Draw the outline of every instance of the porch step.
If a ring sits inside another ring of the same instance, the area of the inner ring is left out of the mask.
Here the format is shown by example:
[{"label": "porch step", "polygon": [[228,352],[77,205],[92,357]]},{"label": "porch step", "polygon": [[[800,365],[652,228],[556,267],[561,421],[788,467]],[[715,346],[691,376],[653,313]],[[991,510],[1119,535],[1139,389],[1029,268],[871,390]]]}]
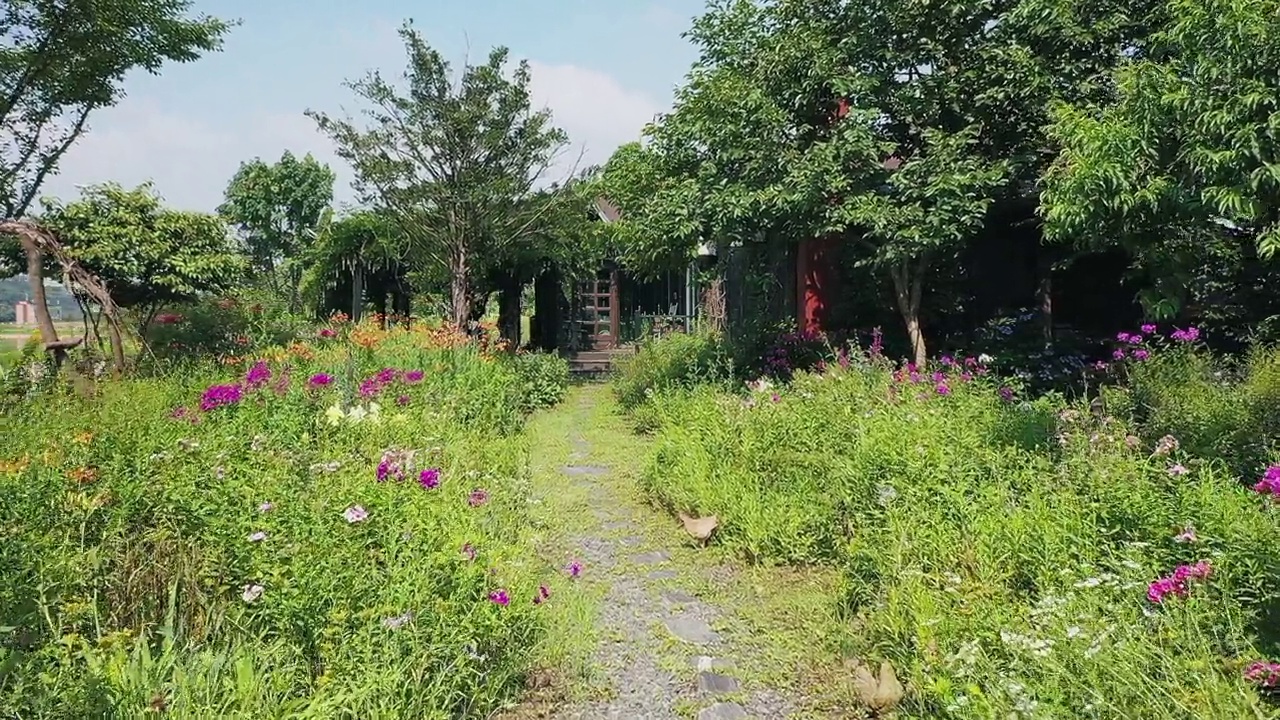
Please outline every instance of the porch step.
[{"label": "porch step", "polygon": [[617,357],[631,354],[636,351],[631,346],[612,349],[570,352],[564,353],[564,357],[568,360],[571,374],[581,376],[595,376],[607,374],[612,370],[614,361]]}]

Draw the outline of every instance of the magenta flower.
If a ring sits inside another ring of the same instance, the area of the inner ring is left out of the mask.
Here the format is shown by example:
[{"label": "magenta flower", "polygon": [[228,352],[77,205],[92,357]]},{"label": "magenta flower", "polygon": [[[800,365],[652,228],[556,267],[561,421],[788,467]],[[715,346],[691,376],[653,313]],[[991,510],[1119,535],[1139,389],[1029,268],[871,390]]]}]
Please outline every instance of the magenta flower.
[{"label": "magenta flower", "polygon": [[425,489],[433,489],[439,486],[440,482],[440,470],[436,468],[428,468],[421,471],[419,478],[419,484]]},{"label": "magenta flower", "polygon": [[1280,465],[1273,465],[1268,467],[1259,481],[1253,485],[1253,490],[1263,495],[1280,496]]},{"label": "magenta flower", "polygon": [[396,369],[390,368],[383,368],[373,377],[380,383],[385,384],[393,382],[397,379],[399,373]]},{"label": "magenta flower", "polygon": [[1124,360],[1126,356],[1124,349],[1117,349],[1113,351],[1112,356],[1114,360],[1119,361]]},{"label": "magenta flower", "polygon": [[1196,327],[1192,326],[1185,329],[1181,329],[1175,328],[1175,332],[1171,333],[1171,338],[1178,342],[1189,343],[1197,341],[1200,335],[1200,331]]},{"label": "magenta flower", "polygon": [[1149,352],[1144,349],[1136,349],[1133,353],[1134,358],[1139,361],[1146,361],[1149,357]]},{"label": "magenta flower", "polygon": [[1140,344],[1144,341],[1144,336],[1140,334],[1133,334],[1129,339],[1130,344]]},{"label": "magenta flower", "polygon": [[424,372],[421,370],[411,370],[404,373],[403,380],[407,383],[416,383],[422,381],[424,377]]},{"label": "magenta flower", "polygon": [[328,386],[333,383],[334,379],[331,375],[321,372],[310,377],[307,384],[312,388],[319,388]]},{"label": "magenta flower", "polygon": [[1210,564],[1206,561],[1201,561],[1191,565],[1182,565],[1176,568],[1173,574],[1158,579],[1149,584],[1147,595],[1148,600],[1154,604],[1159,604],[1169,597],[1186,597],[1189,593],[1189,582],[1194,581],[1204,581],[1210,577],[1212,570]]},{"label": "magenta flower", "polygon": [[965,382],[966,383],[972,381],[973,377],[973,374],[967,371],[961,373],[960,378],[961,382]]},{"label": "magenta flower", "polygon": [[1131,340],[1132,335],[1129,333],[1123,331],[1116,334],[1116,340],[1123,343]]},{"label": "magenta flower", "polygon": [[200,410],[207,412],[219,407],[233,405],[241,401],[243,394],[243,388],[238,384],[211,385],[203,394],[200,403]]},{"label": "magenta flower", "polygon": [[935,371],[935,372],[931,374],[931,379],[935,384],[944,382],[946,378],[945,374],[939,371]]},{"label": "magenta flower", "polygon": [[771,397],[771,402],[776,403],[780,402],[780,395],[776,393],[773,393]]},{"label": "magenta flower", "polygon": [[478,488],[469,493],[468,502],[471,507],[477,507],[487,502],[489,496],[486,490]]},{"label": "magenta flower", "polygon": [[336,336],[336,331],[331,328],[323,328],[318,331],[318,337],[327,339],[332,338]]},{"label": "magenta flower", "polygon": [[946,396],[950,394],[951,390],[947,384],[941,382],[936,385],[935,389],[938,395]]},{"label": "magenta flower", "polygon": [[360,396],[364,398],[368,398],[376,396],[382,389],[381,383],[375,378],[368,378],[361,382],[358,389]]},{"label": "magenta flower", "polygon": [[410,404],[411,398],[407,395],[399,395],[396,401],[398,405],[403,406]]},{"label": "magenta flower", "polygon": [[950,367],[955,365],[955,361],[950,355],[945,355],[940,358],[940,362],[943,366]]},{"label": "magenta flower", "polygon": [[1140,329],[1144,333],[1149,335],[1153,334],[1157,332],[1157,325],[1151,323],[1148,323],[1141,325]]},{"label": "magenta flower", "polygon": [[507,591],[504,589],[498,589],[489,593],[489,600],[494,603],[506,607],[509,603],[509,599]]},{"label": "magenta flower", "polygon": [[1189,472],[1186,467],[1179,463],[1176,463],[1167,469],[1168,474],[1176,477],[1184,475]]},{"label": "magenta flower", "polygon": [[1015,394],[1013,390],[1006,386],[1001,386],[997,392],[1002,401],[1006,402],[1011,402],[1014,400]]},{"label": "magenta flower", "polygon": [[911,383],[916,384],[920,383],[922,381],[922,377],[919,372],[913,370],[909,372],[909,379]]},{"label": "magenta flower", "polygon": [[1248,682],[1267,688],[1272,688],[1280,683],[1280,663],[1256,661],[1249,666],[1243,673],[1243,678]]},{"label": "magenta flower", "polygon": [[248,387],[252,389],[256,389],[266,384],[272,376],[271,371],[265,361],[259,360],[253,364],[247,373],[245,378],[245,382]]},{"label": "magenta flower", "polygon": [[365,521],[369,516],[369,512],[360,505],[354,505],[349,507],[343,512],[343,516],[349,524],[359,523]]},{"label": "magenta flower", "polygon": [[576,560],[572,560],[566,567],[566,571],[571,578],[577,578],[580,576],[583,567],[580,561]]}]

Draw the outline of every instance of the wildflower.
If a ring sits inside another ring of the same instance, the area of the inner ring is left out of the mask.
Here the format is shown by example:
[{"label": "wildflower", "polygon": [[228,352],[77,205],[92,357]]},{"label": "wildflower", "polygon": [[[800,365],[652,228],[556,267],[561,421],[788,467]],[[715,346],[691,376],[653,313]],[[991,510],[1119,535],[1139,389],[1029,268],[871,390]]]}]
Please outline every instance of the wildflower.
[{"label": "wildflower", "polygon": [[469,561],[474,561],[477,553],[473,545],[469,542],[464,544],[461,550],[462,556]]},{"label": "wildflower", "polygon": [[1141,361],[1146,361],[1149,357],[1149,351],[1142,349],[1138,349],[1133,352],[1133,356],[1136,360]]},{"label": "wildflower", "polygon": [[327,409],[325,413],[325,417],[329,424],[336,426],[341,422],[346,415],[339,404],[335,404]]},{"label": "wildflower", "polygon": [[1147,323],[1140,326],[1140,330],[1144,333],[1149,335],[1153,334],[1157,332],[1157,326],[1151,323]]},{"label": "wildflower", "polygon": [[1192,326],[1185,329],[1177,329],[1171,334],[1171,338],[1177,341],[1185,343],[1191,343],[1197,341],[1200,335],[1200,331],[1196,327]]},{"label": "wildflower", "polygon": [[170,413],[169,417],[172,419],[182,419],[188,417],[190,411],[186,406],[181,406],[173,409]]},{"label": "wildflower", "polygon": [[200,410],[207,412],[221,406],[228,406],[241,402],[243,389],[239,384],[211,385],[203,394],[200,403]]},{"label": "wildflower", "polygon": [[1187,524],[1182,531],[1173,538],[1175,542],[1184,544],[1197,542],[1198,538],[1194,526]]},{"label": "wildflower", "polygon": [[257,531],[248,536],[248,541],[256,543],[265,540],[266,536],[266,533],[262,531]]},{"label": "wildflower", "polygon": [[1208,562],[1201,561],[1191,565],[1183,565],[1176,568],[1173,574],[1159,578],[1148,585],[1147,599],[1154,604],[1159,604],[1169,597],[1186,597],[1189,592],[1189,582],[1193,580],[1207,580],[1211,573],[1211,568]]},{"label": "wildflower", "polygon": [[771,402],[776,403],[780,402],[780,395],[776,393],[773,393],[771,397]]},{"label": "wildflower", "polygon": [[954,358],[948,355],[945,355],[940,358],[940,364],[946,367],[950,367],[956,365]]},{"label": "wildflower", "polygon": [[1104,371],[1108,368],[1108,364],[1104,361],[1100,360],[1093,363],[1093,368],[1097,371]]},{"label": "wildflower", "polygon": [[368,518],[369,514],[361,505],[354,505],[349,507],[343,512],[343,516],[349,524],[353,524],[362,522]]},{"label": "wildflower", "polygon": [[977,362],[983,365],[988,365],[994,362],[994,358],[990,355],[985,353],[981,353],[977,358]]},{"label": "wildflower", "polygon": [[382,626],[391,630],[397,630],[410,622],[413,618],[412,612],[406,612],[398,616],[390,617],[382,619]]},{"label": "wildflower", "polygon": [[368,398],[376,396],[382,390],[382,384],[375,378],[367,378],[360,383],[358,390],[361,397]]},{"label": "wildflower", "polygon": [[948,395],[952,392],[945,382],[941,382],[937,384],[935,389],[938,394],[944,396]]},{"label": "wildflower", "polygon": [[404,373],[403,378],[404,382],[409,383],[416,383],[422,381],[424,377],[424,372],[421,370],[411,370]]},{"label": "wildflower", "polygon": [[488,494],[486,490],[478,488],[469,493],[468,504],[473,507],[477,507],[484,504],[488,499]]},{"label": "wildflower", "polygon": [[1119,361],[1124,360],[1126,356],[1124,349],[1117,349],[1113,351],[1112,356],[1114,360]]},{"label": "wildflower", "polygon": [[1116,340],[1123,343],[1129,342],[1133,336],[1129,333],[1123,331],[1116,334]]},{"label": "wildflower", "polygon": [[967,383],[973,380],[973,374],[967,371],[961,373],[960,378],[961,382]]},{"label": "wildflower", "polygon": [[1005,402],[1011,402],[1014,400],[1015,394],[1013,390],[1006,386],[1001,386],[997,392],[1000,398]]},{"label": "wildflower", "polygon": [[936,371],[930,375],[932,382],[937,383],[944,382],[946,378],[945,374],[939,371]]},{"label": "wildflower", "polygon": [[321,372],[311,376],[308,381],[308,386],[314,389],[328,386],[332,384],[334,379],[331,375]]},{"label": "wildflower", "polygon": [[1280,683],[1280,663],[1257,661],[1249,665],[1243,674],[1243,678],[1248,682],[1270,689]]},{"label": "wildflower", "polygon": [[273,510],[275,506],[271,501],[267,501],[260,504],[258,508],[259,512],[265,513]]},{"label": "wildflower", "polygon": [[544,584],[539,586],[538,590],[533,599],[533,604],[540,604],[549,598],[550,592],[549,588]]},{"label": "wildflower", "polygon": [[272,374],[266,362],[262,360],[257,360],[251,367],[247,373],[245,379],[246,385],[253,390],[266,384],[272,376]]},{"label": "wildflower", "polygon": [[1158,440],[1152,455],[1159,456],[1165,456],[1177,451],[1179,448],[1179,444],[1176,438],[1171,435],[1166,435]]},{"label": "wildflower", "polygon": [[399,395],[396,401],[399,406],[404,406],[410,403],[411,399],[408,395]]},{"label": "wildflower", "polygon": [[264,587],[259,584],[245,584],[242,589],[242,600],[247,603],[252,603],[258,600],[264,594]]},{"label": "wildflower", "polygon": [[569,576],[576,579],[580,576],[583,567],[581,562],[575,559],[566,566],[566,571]]},{"label": "wildflower", "polygon": [[1280,465],[1272,465],[1267,468],[1262,477],[1258,482],[1253,485],[1253,491],[1266,495],[1280,496]]},{"label": "wildflower", "polygon": [[911,383],[916,384],[920,383],[922,381],[922,377],[919,372],[913,370],[909,372],[909,378]]},{"label": "wildflower", "polygon": [[440,482],[440,470],[436,468],[426,468],[421,471],[419,478],[419,484],[425,489],[433,489],[439,486]]},{"label": "wildflower", "polygon": [[322,328],[317,333],[318,337],[326,339],[336,337],[336,331],[331,328]]},{"label": "wildflower", "polygon": [[1170,475],[1175,477],[1184,475],[1189,471],[1186,467],[1179,463],[1176,463],[1169,467],[1167,471]]},{"label": "wildflower", "polygon": [[1144,336],[1140,334],[1135,334],[1129,337],[1129,344],[1141,344],[1144,340]]},{"label": "wildflower", "polygon": [[506,589],[497,589],[489,593],[489,600],[494,603],[506,607],[509,603],[509,598]]}]

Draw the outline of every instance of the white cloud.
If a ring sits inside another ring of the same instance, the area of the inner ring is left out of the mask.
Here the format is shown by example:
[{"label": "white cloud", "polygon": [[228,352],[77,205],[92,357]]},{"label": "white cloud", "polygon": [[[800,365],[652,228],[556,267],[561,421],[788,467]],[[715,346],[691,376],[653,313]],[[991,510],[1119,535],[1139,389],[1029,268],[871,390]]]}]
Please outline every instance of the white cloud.
[{"label": "white cloud", "polygon": [[[350,170],[335,154],[330,142],[301,111],[295,114],[256,112],[247,108],[215,115],[147,99],[126,99],[123,104],[91,118],[91,130],[64,156],[60,174],[47,182],[42,191],[45,195],[73,197],[76,186],[114,180],[130,187],[151,179],[170,205],[185,209],[211,210],[221,202],[223,189],[241,162],[259,156],[272,161],[287,149],[299,154],[310,152],[333,167],[338,175],[337,196],[340,201],[352,199]],[[606,74],[576,66],[530,62],[534,106],[551,108],[557,124],[568,132],[572,143],[548,174],[552,180],[566,176],[575,165],[602,164],[619,144],[633,140],[660,109],[652,99],[627,89]]]}]

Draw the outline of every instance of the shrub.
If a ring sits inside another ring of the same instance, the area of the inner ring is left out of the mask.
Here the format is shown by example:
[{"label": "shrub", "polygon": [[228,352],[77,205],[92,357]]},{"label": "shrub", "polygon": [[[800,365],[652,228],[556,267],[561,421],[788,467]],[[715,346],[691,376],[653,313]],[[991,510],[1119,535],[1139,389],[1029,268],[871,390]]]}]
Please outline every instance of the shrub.
[{"label": "shrub", "polygon": [[525,412],[551,407],[559,403],[564,397],[569,385],[569,366],[567,360],[555,354],[539,352],[527,352],[513,355],[514,366],[522,381]]},{"label": "shrub", "polygon": [[621,406],[626,409],[635,409],[652,393],[673,388],[689,388],[704,383],[724,383],[732,377],[732,368],[724,345],[720,337],[706,332],[691,333],[674,333],[644,342],[635,354],[617,360],[613,388]]},{"label": "shrub", "polygon": [[183,359],[232,356],[250,356],[272,346],[283,345],[305,335],[311,323],[304,317],[290,313],[284,301],[268,293],[245,292],[237,298],[226,297],[209,298],[195,302],[171,307],[156,315],[146,329],[146,339],[152,352],[160,359]]}]

